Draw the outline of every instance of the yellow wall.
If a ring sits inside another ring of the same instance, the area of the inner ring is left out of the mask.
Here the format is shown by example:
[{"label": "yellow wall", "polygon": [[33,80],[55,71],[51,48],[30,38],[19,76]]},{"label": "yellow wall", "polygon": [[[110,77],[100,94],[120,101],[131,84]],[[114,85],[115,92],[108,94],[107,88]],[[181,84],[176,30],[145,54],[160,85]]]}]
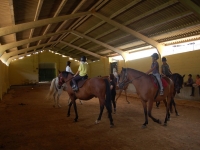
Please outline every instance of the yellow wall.
[{"label": "yellow wall", "polygon": [[[10,85],[18,85],[23,84],[26,79],[30,80],[34,80],[38,81],[38,64],[41,63],[55,63],[56,65],[56,69],[61,71],[65,70],[66,64],[66,63],[69,59],[69,57],[62,57],[61,55],[57,55],[53,53],[48,52],[44,52],[36,55],[33,55],[29,57],[25,57],[24,59],[11,62],[10,66],[9,67],[10,76],[9,77]],[[193,79],[195,79],[196,74],[200,74],[199,63],[200,65],[200,60],[199,58],[200,54],[200,50],[196,51],[195,51],[167,56],[166,56],[172,72],[174,73],[178,73],[182,75],[186,75],[185,81],[187,80],[187,76],[190,72],[193,76]],[[105,76],[110,74],[110,65],[109,60],[110,59],[101,57],[100,61],[92,62],[89,63],[89,69],[88,76],[91,77],[95,77],[101,75],[101,76]],[[120,72],[122,67],[134,68],[135,69],[140,71],[145,72],[149,70],[152,62],[151,57],[146,57],[148,58],[144,58],[135,60],[127,61],[126,64],[123,60],[118,62],[118,68],[120,74]],[[69,60],[71,61],[71,67],[73,72],[76,73],[77,70],[79,65],[79,62],[73,60]],[[161,59],[158,60],[160,65],[161,67]],[[1,64],[2,66],[6,66]]]},{"label": "yellow wall", "polygon": [[[200,50],[196,50],[198,51],[194,51],[183,53],[166,56],[167,60],[167,62],[170,66],[172,73],[178,73],[182,75],[186,75],[187,76],[183,79],[186,81],[188,77],[187,78],[188,74],[192,74],[194,81],[195,79],[197,74],[200,74]],[[120,72],[122,67],[132,68],[143,72],[147,72],[150,69],[152,61],[151,57],[146,57],[148,58],[144,58],[135,60],[127,61],[125,66],[124,61],[119,61],[118,66],[119,74]],[[158,60],[160,67],[162,64],[161,59]]]},{"label": "yellow wall", "polygon": [[3,97],[4,93],[6,93],[10,86],[8,74],[9,74],[8,71],[8,66],[7,66],[0,61],[0,100],[2,100],[2,95]]}]

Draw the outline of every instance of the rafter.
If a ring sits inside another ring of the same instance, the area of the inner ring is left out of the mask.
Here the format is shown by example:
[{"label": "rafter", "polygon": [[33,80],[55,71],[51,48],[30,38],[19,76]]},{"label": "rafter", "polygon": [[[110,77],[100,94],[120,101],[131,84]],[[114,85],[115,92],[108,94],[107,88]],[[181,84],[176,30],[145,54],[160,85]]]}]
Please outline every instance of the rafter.
[{"label": "rafter", "polygon": [[5,63],[9,57],[17,55],[21,53],[26,53],[24,52],[32,50],[45,46],[46,45],[50,45],[56,42],[54,40],[54,42],[42,44],[38,46],[35,46],[23,49],[16,51],[15,51],[8,53],[4,53],[2,57],[1,56],[1,61],[2,59]]},{"label": "rafter", "polygon": [[200,20],[200,7],[194,3],[190,0],[179,0],[181,3],[193,12],[194,12],[194,13]]},{"label": "rafter", "polygon": [[63,30],[65,31],[61,31],[54,33],[52,33],[36,37],[29,39],[27,39],[11,43],[3,45],[0,46],[0,57],[5,51],[5,50],[20,46],[25,44],[37,41],[51,37],[57,35],[62,34],[68,32],[68,30]]},{"label": "rafter", "polygon": [[[59,6],[53,17],[53,18],[57,17],[65,5],[68,0],[62,0],[62,1]],[[52,24],[48,24],[47,27],[46,27],[44,32],[43,33],[44,36],[48,31],[50,28]],[[41,42],[41,40],[40,40],[37,45],[39,45]]]},{"label": "rafter", "polygon": [[9,26],[0,28],[0,36],[4,36],[10,34],[22,31],[29,29],[38,27],[43,26],[49,24],[58,23],[56,22],[61,22],[67,19],[73,19],[83,16],[90,14],[92,13],[90,12],[80,12],[82,13],[78,13],[69,15],[61,16],[53,18],[46,19],[40,20],[34,22],[30,22],[16,25],[12,26]]},{"label": "rafter", "polygon": [[70,31],[80,36],[89,40],[102,46],[112,50],[121,55],[124,59],[125,61],[127,58],[128,53],[124,52],[121,50],[117,48],[111,46],[102,42],[90,37],[85,35],[73,30]]},{"label": "rafter", "polygon": [[88,54],[98,58],[101,58],[101,56],[97,54],[84,49],[71,44],[63,41],[59,41],[62,43],[68,46],[73,47],[73,48]]},{"label": "rafter", "polygon": [[[39,15],[42,7],[43,3],[44,0],[39,0],[38,3],[36,10],[35,17],[34,16],[34,21],[38,20]],[[34,28],[32,29],[31,29],[29,37],[29,39],[32,38],[34,30],[36,29]],[[29,42],[27,45],[27,49],[30,45],[30,44]]]}]

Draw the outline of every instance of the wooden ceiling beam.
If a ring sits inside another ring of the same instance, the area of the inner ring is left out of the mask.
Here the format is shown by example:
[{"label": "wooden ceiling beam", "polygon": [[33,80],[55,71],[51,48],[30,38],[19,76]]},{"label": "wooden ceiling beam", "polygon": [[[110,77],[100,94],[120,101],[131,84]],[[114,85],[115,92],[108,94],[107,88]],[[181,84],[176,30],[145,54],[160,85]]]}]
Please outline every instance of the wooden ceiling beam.
[{"label": "wooden ceiling beam", "polygon": [[51,18],[35,21],[21,24],[10,26],[0,28],[0,36],[3,36],[8,35],[14,33],[20,32],[28,29],[44,26],[44,25],[56,23],[61,22],[68,19],[73,19],[90,14],[92,13],[90,12],[82,12],[80,13],[72,14],[63,16],[55,17],[56,18]]},{"label": "wooden ceiling beam", "polygon": [[121,50],[117,48],[111,46],[102,42],[90,37],[85,35],[86,34],[82,34],[76,31],[72,30],[70,31],[80,36],[81,37],[85,38],[93,42],[98,44],[111,50],[114,51],[122,56],[125,61],[127,60],[127,57],[128,53],[124,52]]},{"label": "wooden ceiling beam", "polygon": [[98,58],[101,58],[101,56],[97,54],[84,49],[71,44],[63,41],[59,41],[62,43],[66,45],[71,47],[80,51],[88,54]]}]

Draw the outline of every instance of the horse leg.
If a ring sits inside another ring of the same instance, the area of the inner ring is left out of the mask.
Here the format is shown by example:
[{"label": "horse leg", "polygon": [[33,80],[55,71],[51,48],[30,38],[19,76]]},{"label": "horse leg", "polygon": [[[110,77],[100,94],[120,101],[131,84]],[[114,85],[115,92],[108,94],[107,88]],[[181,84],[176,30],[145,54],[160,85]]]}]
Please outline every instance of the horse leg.
[{"label": "horse leg", "polygon": [[121,96],[122,90],[120,90],[118,95],[115,101],[117,103],[118,98]]},{"label": "horse leg", "polygon": [[74,120],[76,123],[78,119],[78,114],[77,110],[76,101],[74,100],[73,102],[75,114],[76,116]]},{"label": "horse leg", "polygon": [[104,105],[100,105],[100,113],[98,119],[94,122],[97,124],[100,122],[102,114],[104,109]]},{"label": "horse leg", "polygon": [[[171,102],[173,105],[175,110],[176,116],[179,116],[178,112],[176,108],[176,105],[173,97],[171,100]],[[172,107],[171,105],[170,107]]]},{"label": "horse leg", "polygon": [[69,106],[67,116],[68,118],[70,115],[70,111],[72,104],[72,100],[69,104]]},{"label": "horse leg", "polygon": [[160,120],[153,117],[151,113],[151,112],[153,105],[153,101],[150,100],[148,104],[148,115],[153,121],[158,123],[161,124],[161,121]]},{"label": "horse leg", "polygon": [[58,94],[57,97],[57,106],[60,107],[62,106],[59,104],[59,100],[60,94]]},{"label": "horse leg", "polygon": [[145,117],[145,121],[143,125],[142,124],[142,128],[145,128],[148,123],[147,110],[147,106],[146,101],[145,103],[142,99],[141,101],[143,106]]},{"label": "horse leg", "polygon": [[170,109],[170,105],[171,101],[169,102],[167,98],[167,104],[166,111],[166,115],[164,123],[165,127],[167,125],[168,117],[169,115],[170,117],[170,112],[169,114]]},{"label": "horse leg", "polygon": [[129,105],[130,103],[127,98],[127,94],[126,90],[124,90],[126,98],[126,100],[128,103]]},{"label": "horse leg", "polygon": [[[167,110],[167,103],[166,99],[162,101],[164,102],[166,108]],[[169,122],[170,118],[170,113],[169,112],[167,117]]]},{"label": "horse leg", "polygon": [[56,92],[53,94],[54,99],[54,103],[53,107],[55,108],[57,105]]},{"label": "horse leg", "polygon": [[159,108],[160,102],[161,101],[156,101],[156,107]]},{"label": "horse leg", "polygon": [[82,102],[79,98],[79,102],[81,103],[82,106]]},{"label": "horse leg", "polygon": [[111,112],[112,114],[112,105],[110,108],[107,104],[106,106],[108,113],[108,117],[110,121],[110,127],[113,127],[114,125],[112,116]]}]

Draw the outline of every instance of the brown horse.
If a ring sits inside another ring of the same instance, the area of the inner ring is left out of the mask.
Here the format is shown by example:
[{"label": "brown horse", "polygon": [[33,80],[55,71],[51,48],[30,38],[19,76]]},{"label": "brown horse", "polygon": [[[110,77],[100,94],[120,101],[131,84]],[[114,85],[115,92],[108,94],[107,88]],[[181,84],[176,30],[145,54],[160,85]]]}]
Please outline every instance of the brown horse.
[{"label": "brown horse", "polygon": [[[160,120],[153,117],[151,113],[152,108],[154,100],[155,101],[163,101],[165,102],[167,106],[165,119],[164,124],[165,125],[167,125],[167,120],[169,119],[170,115],[169,111],[171,98],[173,97],[174,86],[173,82],[170,78],[164,77],[164,79],[167,83],[166,87],[164,87],[164,95],[159,95],[159,90],[157,86],[156,88],[154,81],[153,82],[153,77],[142,72],[129,68],[122,68],[122,70],[120,76],[119,86],[121,89],[128,84],[131,83],[135,86],[137,93],[141,99],[141,101],[143,105],[145,117],[145,121],[143,125],[145,128],[148,123],[148,119],[147,114],[153,121],[158,123],[161,124],[161,122]],[[147,102],[148,104],[148,110],[147,107]]]},{"label": "brown horse", "polygon": [[110,87],[108,79],[105,79],[97,77],[91,78],[86,80],[84,84],[79,88],[80,89],[76,92],[75,93],[71,87],[71,81],[74,75],[69,72],[64,71],[59,74],[61,80],[65,82],[67,87],[65,90],[67,91],[71,99],[68,110],[68,116],[70,116],[70,110],[73,103],[74,107],[74,108],[76,116],[74,120],[76,123],[78,119],[78,114],[76,104],[76,100],[77,98],[83,100],[89,100],[94,97],[98,97],[99,98],[100,108],[100,113],[98,118],[95,123],[99,123],[101,119],[102,114],[104,109],[104,104],[106,107],[108,112],[108,116],[110,120],[110,127],[112,127],[114,126],[112,116],[111,114],[112,110],[110,94]]}]

